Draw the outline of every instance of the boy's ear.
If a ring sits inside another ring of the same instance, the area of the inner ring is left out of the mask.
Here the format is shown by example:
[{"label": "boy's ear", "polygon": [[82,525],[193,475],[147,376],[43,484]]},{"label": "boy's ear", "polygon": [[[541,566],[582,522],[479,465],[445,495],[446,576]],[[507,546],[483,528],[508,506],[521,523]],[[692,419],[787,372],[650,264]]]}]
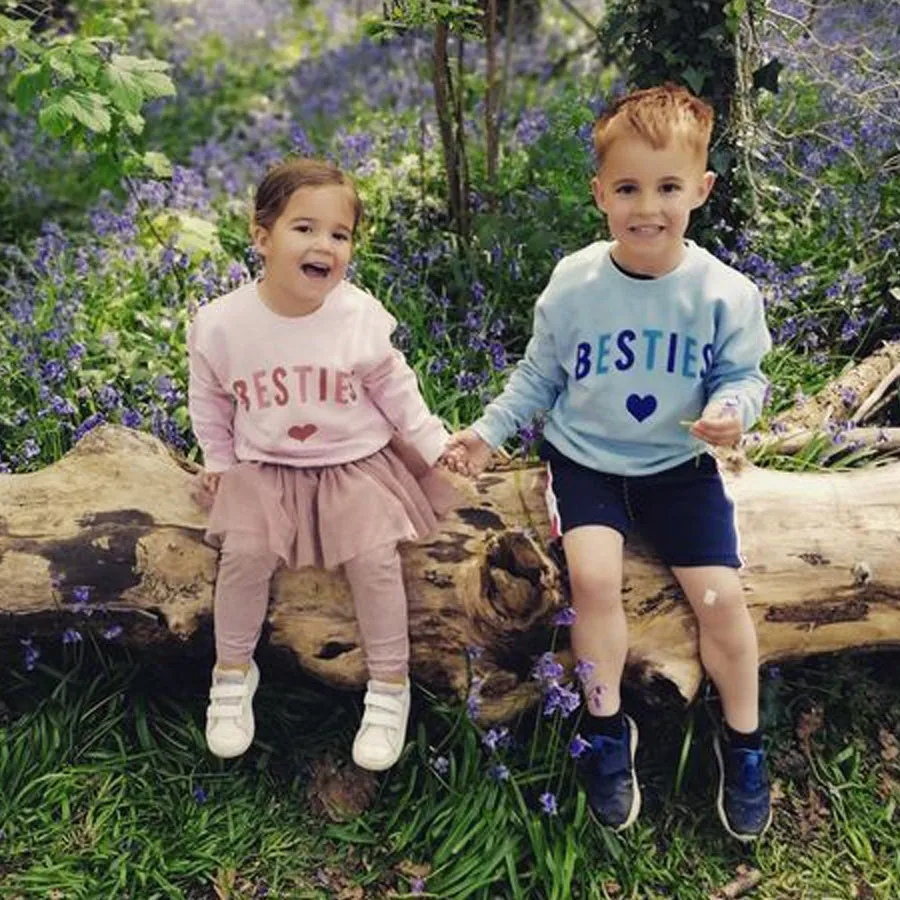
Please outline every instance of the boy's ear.
[{"label": "boy's ear", "polygon": [[605,212],[604,192],[599,175],[595,175],[592,179],[591,184],[593,197],[596,205],[601,211]]},{"label": "boy's ear", "polygon": [[707,170],[703,175],[700,183],[698,187],[697,195],[694,203],[691,209],[696,209],[700,207],[705,203],[709,196],[717,178],[716,173]]}]

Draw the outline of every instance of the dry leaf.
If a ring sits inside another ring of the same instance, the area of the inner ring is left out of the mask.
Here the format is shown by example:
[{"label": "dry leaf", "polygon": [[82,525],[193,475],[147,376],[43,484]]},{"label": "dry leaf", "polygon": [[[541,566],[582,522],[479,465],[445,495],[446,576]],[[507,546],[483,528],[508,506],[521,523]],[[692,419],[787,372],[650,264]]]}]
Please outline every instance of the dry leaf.
[{"label": "dry leaf", "polygon": [[742,864],[737,867],[737,874],[735,878],[716,892],[710,895],[710,900],[735,900],[746,895],[762,882],[762,875],[759,870],[750,868]]},{"label": "dry leaf", "polygon": [[895,735],[882,726],[879,731],[879,742],[882,748],[881,753],[881,758],[886,762],[891,762],[900,756],[900,743]]}]

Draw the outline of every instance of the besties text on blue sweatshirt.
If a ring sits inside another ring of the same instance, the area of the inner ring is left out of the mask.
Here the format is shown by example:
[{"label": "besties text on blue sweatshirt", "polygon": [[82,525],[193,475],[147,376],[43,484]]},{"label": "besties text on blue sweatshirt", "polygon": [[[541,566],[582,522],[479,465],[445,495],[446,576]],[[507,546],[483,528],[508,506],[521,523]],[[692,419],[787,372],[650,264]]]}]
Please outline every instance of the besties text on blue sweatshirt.
[{"label": "besties text on blue sweatshirt", "polygon": [[759,364],[771,345],[760,292],[750,280],[690,241],[683,260],[673,271],[652,280],[629,277],[612,262],[609,242],[596,242],[560,260],[535,308],[533,333],[525,352],[501,395],[492,402],[472,428],[491,446],[497,447],[538,412],[547,411],[544,435],[562,454],[587,467],[619,475],[647,475],[681,464],[705,446],[681,423],[698,418],[710,400],[736,399],[745,431],[759,416],[766,386]]}]

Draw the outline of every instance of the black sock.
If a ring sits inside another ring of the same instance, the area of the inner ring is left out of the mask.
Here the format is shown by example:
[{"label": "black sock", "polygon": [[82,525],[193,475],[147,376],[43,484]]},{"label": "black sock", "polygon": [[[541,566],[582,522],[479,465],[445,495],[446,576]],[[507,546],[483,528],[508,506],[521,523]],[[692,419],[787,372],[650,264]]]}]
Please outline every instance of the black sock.
[{"label": "black sock", "polygon": [[624,717],[621,707],[616,713],[608,716],[595,716],[587,712],[583,719],[584,727],[588,735],[602,735],[613,738],[620,738],[624,730]]},{"label": "black sock", "polygon": [[735,747],[753,750],[760,750],[762,747],[762,733],[760,727],[749,733],[736,731],[725,722],[724,727],[726,736],[730,744]]}]

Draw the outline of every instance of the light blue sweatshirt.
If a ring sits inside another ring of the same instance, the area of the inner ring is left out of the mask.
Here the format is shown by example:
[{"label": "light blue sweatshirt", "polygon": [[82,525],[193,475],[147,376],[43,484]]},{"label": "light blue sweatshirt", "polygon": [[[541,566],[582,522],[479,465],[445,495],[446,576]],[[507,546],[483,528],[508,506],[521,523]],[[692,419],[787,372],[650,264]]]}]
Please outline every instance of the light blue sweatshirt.
[{"label": "light blue sweatshirt", "polygon": [[622,475],[647,475],[681,464],[707,445],[691,436],[683,422],[697,420],[710,400],[735,400],[746,431],[760,414],[766,385],[759,363],[771,346],[760,293],[750,280],[690,241],[683,260],[673,271],[649,281],[628,276],[615,266],[610,256],[611,243],[598,241],[560,260],[536,305],[532,337],[505,388],[472,427],[494,449],[539,412],[547,411],[544,435],[566,457],[595,470]]}]

